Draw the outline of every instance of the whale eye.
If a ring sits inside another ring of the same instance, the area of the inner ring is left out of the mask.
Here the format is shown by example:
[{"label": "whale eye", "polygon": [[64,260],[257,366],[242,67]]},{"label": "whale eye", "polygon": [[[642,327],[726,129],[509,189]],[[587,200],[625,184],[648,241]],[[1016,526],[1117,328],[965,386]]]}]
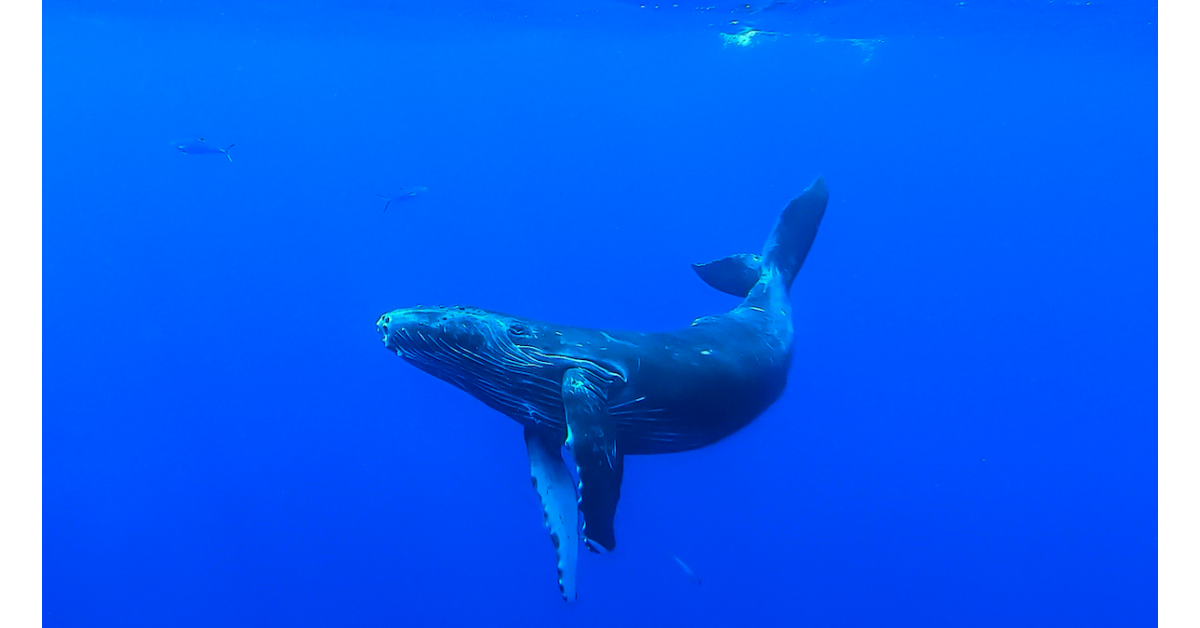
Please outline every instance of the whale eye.
[{"label": "whale eye", "polygon": [[508,328],[508,332],[513,335],[520,336],[526,336],[529,334],[528,330],[525,325],[519,322],[515,322],[510,324]]}]

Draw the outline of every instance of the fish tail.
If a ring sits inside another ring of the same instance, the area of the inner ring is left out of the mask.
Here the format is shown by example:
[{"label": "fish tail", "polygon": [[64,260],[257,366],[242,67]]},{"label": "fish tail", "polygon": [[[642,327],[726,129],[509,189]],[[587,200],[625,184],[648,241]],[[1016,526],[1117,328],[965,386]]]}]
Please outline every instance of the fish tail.
[{"label": "fish tail", "polygon": [[230,163],[233,163],[232,158],[229,152],[229,150],[233,148],[236,144],[232,144],[227,147],[227,148],[222,150],[222,152],[226,154],[226,156]]}]

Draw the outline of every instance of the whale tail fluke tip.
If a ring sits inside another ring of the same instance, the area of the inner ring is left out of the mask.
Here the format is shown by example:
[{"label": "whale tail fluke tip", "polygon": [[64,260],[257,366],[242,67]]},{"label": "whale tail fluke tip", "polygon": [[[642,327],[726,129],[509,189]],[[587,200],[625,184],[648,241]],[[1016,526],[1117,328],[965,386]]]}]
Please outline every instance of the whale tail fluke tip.
[{"label": "whale tail fluke tip", "polygon": [[802,194],[790,202],[781,214],[773,230],[764,247],[762,256],[764,269],[775,269],[780,273],[786,286],[790,288],[791,284],[804,262],[811,247],[826,209],[829,193],[826,181],[823,176],[818,178]]}]

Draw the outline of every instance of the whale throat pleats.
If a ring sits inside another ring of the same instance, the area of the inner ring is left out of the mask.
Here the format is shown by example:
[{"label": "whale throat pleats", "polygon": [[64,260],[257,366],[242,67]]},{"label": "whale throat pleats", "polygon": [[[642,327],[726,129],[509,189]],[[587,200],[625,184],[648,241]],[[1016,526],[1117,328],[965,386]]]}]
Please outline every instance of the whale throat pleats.
[{"label": "whale throat pleats", "polygon": [[556,554],[559,590],[564,600],[570,602],[576,599],[576,576],[579,545],[579,511],[574,481],[561,454],[562,442],[561,434],[556,437],[546,432],[526,428],[524,433],[530,462],[532,483],[542,503],[545,523],[550,533]]}]

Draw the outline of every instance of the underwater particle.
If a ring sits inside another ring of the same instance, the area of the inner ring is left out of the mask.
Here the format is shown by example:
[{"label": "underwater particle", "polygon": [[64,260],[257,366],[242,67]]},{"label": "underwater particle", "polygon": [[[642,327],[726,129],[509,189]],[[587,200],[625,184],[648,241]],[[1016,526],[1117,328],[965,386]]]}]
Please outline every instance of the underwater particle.
[{"label": "underwater particle", "polygon": [[698,584],[702,584],[701,580],[690,567],[678,557],[672,554],[668,554],[684,572],[688,576]]}]

